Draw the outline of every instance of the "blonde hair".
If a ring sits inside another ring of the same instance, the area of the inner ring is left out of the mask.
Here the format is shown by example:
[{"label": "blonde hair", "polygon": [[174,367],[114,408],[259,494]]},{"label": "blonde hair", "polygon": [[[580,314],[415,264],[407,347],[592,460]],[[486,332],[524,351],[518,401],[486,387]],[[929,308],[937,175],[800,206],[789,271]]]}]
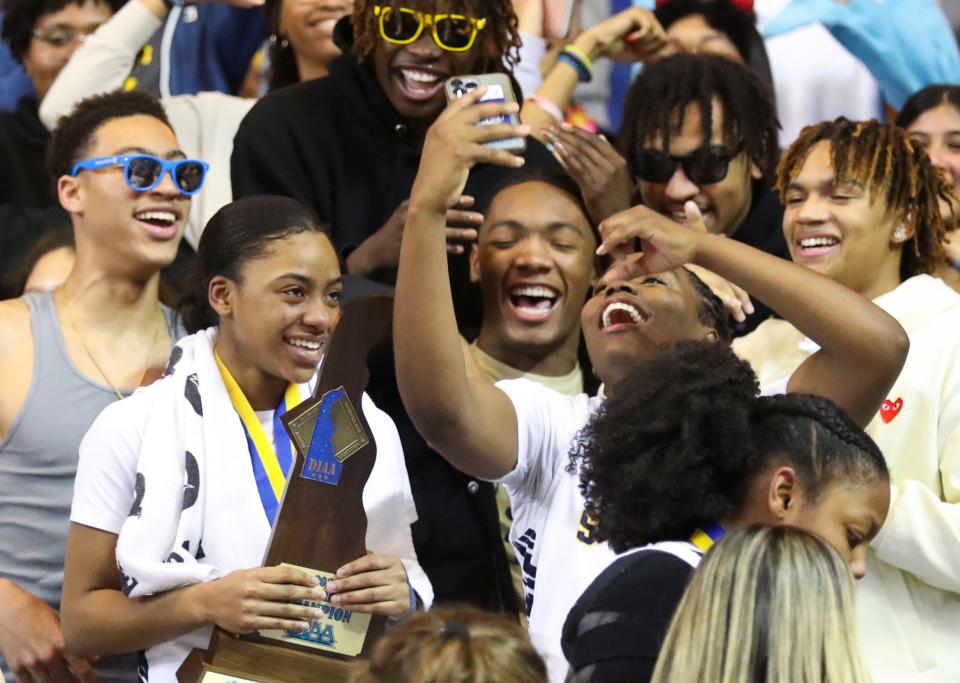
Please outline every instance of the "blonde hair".
[{"label": "blonde hair", "polygon": [[545,664],[533,647],[525,630],[515,621],[509,621],[505,617],[470,607],[444,607],[412,616],[393,629],[377,645],[370,660],[362,664],[351,676],[350,683],[527,683],[547,683]]},{"label": "blonde hair", "polygon": [[843,561],[825,542],[805,531],[785,526],[757,527],[728,534],[709,553],[687,589],[673,619],[650,683],[844,683],[870,683],[861,656],[853,621],[852,578]]}]

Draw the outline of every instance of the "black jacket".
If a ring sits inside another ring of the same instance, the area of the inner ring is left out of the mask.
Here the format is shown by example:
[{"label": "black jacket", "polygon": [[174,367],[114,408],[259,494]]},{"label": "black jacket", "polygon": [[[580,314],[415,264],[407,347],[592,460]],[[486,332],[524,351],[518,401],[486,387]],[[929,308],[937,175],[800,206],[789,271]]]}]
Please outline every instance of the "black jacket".
[{"label": "black jacket", "polygon": [[[331,62],[329,76],[278,90],[259,101],[243,121],[235,139],[231,168],[234,195],[277,194],[294,197],[313,207],[332,226],[333,242],[341,254],[361,243],[383,225],[400,203],[409,197],[419,165],[422,142],[410,134],[368,66],[357,61],[351,54],[352,37],[349,22],[343,19],[336,27],[334,38],[345,54]],[[457,471],[424,443],[405,413],[396,388],[392,349],[386,347],[371,355],[369,394],[397,422],[419,517],[412,534],[419,559],[434,586],[437,601],[469,602],[487,608],[517,613],[518,607],[500,539],[492,486]],[[461,331],[469,338],[475,336],[482,315],[479,294],[469,280],[468,257],[450,255],[451,285]],[[499,187],[510,170],[485,164],[472,170],[464,193],[476,197],[480,206]],[[527,153],[527,170],[556,164],[543,146],[531,140]],[[393,285],[396,271],[375,274],[376,281]],[[347,288],[356,291],[356,283],[348,280]]]},{"label": "black jacket", "polygon": [[20,100],[15,111],[0,114],[0,300],[19,296],[18,283],[25,275],[25,262],[34,244],[46,230],[69,224],[69,218],[54,198],[52,183],[46,170],[45,151],[50,135],[39,118],[37,101],[27,97]]}]

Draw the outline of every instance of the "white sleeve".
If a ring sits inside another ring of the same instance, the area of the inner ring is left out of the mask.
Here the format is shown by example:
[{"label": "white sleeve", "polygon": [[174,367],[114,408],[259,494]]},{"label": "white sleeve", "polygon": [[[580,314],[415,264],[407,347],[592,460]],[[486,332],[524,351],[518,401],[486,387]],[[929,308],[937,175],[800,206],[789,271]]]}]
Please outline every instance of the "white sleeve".
[{"label": "white sleeve", "polygon": [[788,393],[788,385],[790,377],[789,376],[779,380],[770,382],[760,387],[760,396],[774,396]]},{"label": "white sleeve", "polygon": [[[434,594],[430,581],[418,560],[413,542],[410,527],[418,518],[403,454],[402,445],[395,425],[389,415],[379,409],[365,392],[362,397],[362,409],[377,443],[377,463],[381,465],[375,485],[380,491],[379,496],[388,496],[386,504],[380,508],[389,514],[368,515],[367,546],[372,551],[396,556],[401,558],[410,585],[417,594],[426,610],[432,605]],[[365,508],[369,502],[371,508],[377,503],[368,499],[365,488]]]},{"label": "white sleeve", "polygon": [[52,130],[62,116],[68,115],[79,101],[91,96],[120,89],[131,71],[138,52],[163,23],[138,0],[132,0],[123,7],[80,46],[60,73],[40,105],[40,117],[46,127]]},{"label": "white sleeve", "polygon": [[99,415],[81,442],[70,521],[116,534],[129,514],[135,498],[136,471],[142,439],[143,421],[147,413],[144,393],[138,392],[132,396],[109,406]]},{"label": "white sleeve", "polygon": [[921,481],[908,480],[892,488],[890,509],[885,524],[871,545],[879,558],[888,563],[908,572],[929,585],[954,593],[960,593],[960,366],[949,373],[943,392],[948,396],[939,416],[940,433],[938,440],[940,478],[943,494],[942,498]]},{"label": "white sleeve", "polygon": [[516,411],[518,453],[515,468],[496,482],[505,485],[512,499],[516,497],[539,501],[550,491],[558,474],[566,465],[566,457],[572,444],[573,437],[585,422],[586,406],[578,412],[576,404],[578,400],[586,401],[586,395],[573,397],[564,395],[527,379],[497,381],[495,386],[509,397]]},{"label": "white sleeve", "polygon": [[519,61],[514,70],[513,74],[521,89],[524,99],[533,96],[542,83],[543,79],[540,69],[540,65],[546,53],[546,42],[542,37],[527,33],[521,33],[521,46],[519,52]]}]

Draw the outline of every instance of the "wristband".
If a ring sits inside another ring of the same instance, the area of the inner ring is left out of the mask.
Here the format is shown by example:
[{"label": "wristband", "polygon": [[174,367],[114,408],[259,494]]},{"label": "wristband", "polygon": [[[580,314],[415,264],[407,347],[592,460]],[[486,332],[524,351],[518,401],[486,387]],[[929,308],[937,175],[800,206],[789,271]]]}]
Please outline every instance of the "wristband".
[{"label": "wristband", "polygon": [[579,82],[589,82],[592,77],[592,63],[588,56],[581,50],[571,43],[565,47],[558,57],[558,60],[566,63],[576,71]]},{"label": "wristband", "polygon": [[558,124],[562,123],[565,120],[559,106],[555,103],[545,98],[534,95],[526,99],[537,106],[552,117],[554,121]]}]

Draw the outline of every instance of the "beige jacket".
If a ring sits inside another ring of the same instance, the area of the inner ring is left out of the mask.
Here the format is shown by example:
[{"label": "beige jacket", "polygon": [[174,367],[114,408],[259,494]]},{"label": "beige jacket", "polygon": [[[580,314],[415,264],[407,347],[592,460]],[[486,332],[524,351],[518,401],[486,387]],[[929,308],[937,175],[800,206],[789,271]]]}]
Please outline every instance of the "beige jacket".
[{"label": "beige jacket", "polygon": [[[923,275],[908,279],[895,290],[875,299],[875,303],[896,318],[908,333],[911,345],[903,371],[890,391],[886,404],[866,429],[882,449],[892,475],[892,501],[886,523],[868,552],[867,577],[858,583],[859,637],[875,683],[960,682],[960,296],[934,277]],[[763,383],[788,375],[818,347],[783,320],[769,320],[748,336],[733,343],[735,351],[753,365]]]}]

